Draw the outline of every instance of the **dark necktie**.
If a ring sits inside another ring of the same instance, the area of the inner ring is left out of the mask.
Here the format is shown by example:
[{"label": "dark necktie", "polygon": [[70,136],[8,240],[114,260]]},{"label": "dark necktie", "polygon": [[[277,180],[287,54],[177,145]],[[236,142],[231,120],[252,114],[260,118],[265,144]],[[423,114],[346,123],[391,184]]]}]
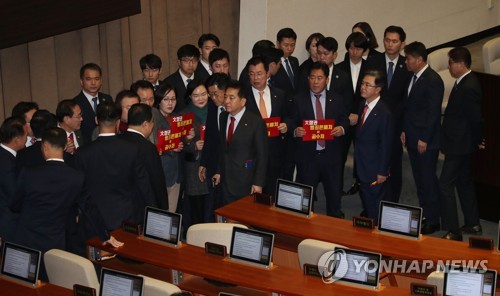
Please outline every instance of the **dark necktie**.
[{"label": "dark necktie", "polygon": [[369,105],[365,104],[363,112],[361,118],[361,125],[362,127],[365,121],[365,116],[367,112],[368,108],[368,106]]},{"label": "dark necktie", "polygon": [[[316,98],[316,119],[319,120],[324,120],[323,108],[322,107],[320,100],[321,94],[314,94],[314,95]],[[319,140],[317,141],[320,146],[324,148],[325,146],[325,140]]]},{"label": "dark necktie", "polygon": [[294,88],[294,74],[290,66],[288,59],[285,59],[285,63],[286,71],[289,77],[291,83]]},{"label": "dark necktie", "polygon": [[99,98],[96,97],[92,98],[93,104],[94,113],[95,111],[96,113],[98,103],[98,99]]},{"label": "dark necktie", "polygon": [[394,64],[392,61],[387,64],[389,64],[387,76],[387,85],[389,88],[393,77],[394,71]]},{"label": "dark necktie", "polygon": [[234,127],[235,119],[233,116],[230,116],[230,120],[231,120],[228,130],[227,141],[228,146],[231,142],[234,131]]},{"label": "dark necktie", "polygon": [[416,73],[413,77],[412,82],[411,80],[411,85],[409,91],[410,93],[412,89],[413,88],[415,83],[416,83],[417,79]]},{"label": "dark necktie", "polygon": [[186,85],[187,85],[193,80],[189,78],[187,79],[186,80]]}]

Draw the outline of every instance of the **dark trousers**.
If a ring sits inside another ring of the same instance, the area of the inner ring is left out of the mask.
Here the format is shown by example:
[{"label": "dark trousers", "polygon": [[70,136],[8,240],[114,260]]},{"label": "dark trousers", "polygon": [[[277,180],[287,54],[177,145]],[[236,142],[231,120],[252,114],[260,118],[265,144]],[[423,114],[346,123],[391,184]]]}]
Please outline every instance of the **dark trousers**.
[{"label": "dark trousers", "polygon": [[403,150],[401,141],[399,135],[394,139],[393,144],[392,151],[390,163],[390,182],[386,185],[388,185],[387,192],[384,199],[385,200],[398,203],[400,198],[402,187],[402,158]]},{"label": "dark trousers", "polygon": [[439,182],[441,194],[441,206],[442,228],[455,233],[459,233],[459,225],[455,192],[456,187],[466,226],[475,226],[480,224],[475,191],[471,171],[471,164],[472,154],[460,155],[450,155],[446,154]]},{"label": "dark trousers", "polygon": [[302,162],[297,164],[297,182],[306,184],[314,187],[315,191],[320,181],[323,185],[325,193],[327,216],[342,217],[341,212],[341,195],[342,197],[341,178],[342,166],[341,162],[335,163],[333,165],[329,162],[325,153],[318,153],[316,152],[312,161],[310,162]]},{"label": "dark trousers", "polygon": [[214,187],[213,184],[212,178],[215,172],[207,170],[206,178],[206,182],[209,192],[207,199],[205,201],[205,207],[204,222],[208,223],[215,222],[214,210],[219,208],[223,206],[223,201],[221,185],[220,184]]},{"label": "dark trousers", "polygon": [[206,209],[205,207],[205,203],[208,198],[208,195],[186,195],[189,200],[190,209],[191,215],[191,221],[190,225],[196,225],[194,224],[204,223]]},{"label": "dark trousers", "polygon": [[423,215],[427,222],[432,225],[439,224],[439,220],[440,216],[439,211],[439,184],[436,172],[437,162],[439,150],[437,149],[427,150],[425,153],[421,154],[416,149],[408,148],[408,152],[411,164],[414,179],[417,189],[417,193],[420,205],[423,209]]},{"label": "dark trousers", "polygon": [[387,193],[387,189],[390,185],[387,181],[381,184],[371,185],[371,182],[360,182],[360,195],[363,203],[364,209],[368,217],[374,219],[374,223],[378,226],[380,200],[384,200]]}]

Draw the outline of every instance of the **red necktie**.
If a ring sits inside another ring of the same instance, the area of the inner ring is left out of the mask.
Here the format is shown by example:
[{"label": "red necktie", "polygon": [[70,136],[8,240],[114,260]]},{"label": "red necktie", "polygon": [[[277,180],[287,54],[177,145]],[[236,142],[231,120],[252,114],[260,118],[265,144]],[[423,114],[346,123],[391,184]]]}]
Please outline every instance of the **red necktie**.
[{"label": "red necktie", "polygon": [[365,116],[368,109],[368,105],[366,104],[365,104],[363,112],[361,118],[361,126],[363,126],[365,120]]},{"label": "red necktie", "polygon": [[[316,98],[316,119],[319,120],[324,120],[323,110],[320,101],[321,94],[314,94],[314,95]],[[325,140],[319,140],[317,141],[320,146],[324,148],[325,146]]]},{"label": "red necktie", "polygon": [[227,142],[227,144],[230,144],[231,142],[234,130],[234,125],[235,119],[232,115],[230,118],[231,121],[228,129]]},{"label": "red necktie", "polygon": [[30,142],[32,146],[33,145],[36,143],[36,138],[32,137],[34,138],[31,138]]},{"label": "red necktie", "polygon": [[74,137],[73,133],[70,133],[70,135],[68,137],[69,140],[73,143],[74,147],[74,152],[76,152],[77,148],[75,144]]}]

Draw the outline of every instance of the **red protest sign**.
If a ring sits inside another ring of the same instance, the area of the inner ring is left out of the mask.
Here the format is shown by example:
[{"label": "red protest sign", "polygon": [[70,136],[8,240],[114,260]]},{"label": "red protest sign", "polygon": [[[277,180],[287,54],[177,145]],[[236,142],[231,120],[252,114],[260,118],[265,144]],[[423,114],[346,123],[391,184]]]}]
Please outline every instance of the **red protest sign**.
[{"label": "red protest sign", "polygon": [[335,119],[327,119],[325,120],[303,120],[303,127],[307,133],[302,137],[303,142],[304,141],[330,140],[332,140],[335,138],[331,132],[335,126]]}]

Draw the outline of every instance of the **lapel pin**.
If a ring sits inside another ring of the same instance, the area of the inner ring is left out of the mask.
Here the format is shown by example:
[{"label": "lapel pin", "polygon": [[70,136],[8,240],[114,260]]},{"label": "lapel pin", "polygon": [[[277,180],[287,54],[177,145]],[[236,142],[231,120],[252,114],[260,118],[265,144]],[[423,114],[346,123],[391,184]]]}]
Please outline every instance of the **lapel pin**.
[{"label": "lapel pin", "polygon": [[339,75],[336,75],[335,78],[338,79],[339,77]]},{"label": "lapel pin", "polygon": [[401,64],[398,66],[401,68],[403,68],[403,65]]}]

